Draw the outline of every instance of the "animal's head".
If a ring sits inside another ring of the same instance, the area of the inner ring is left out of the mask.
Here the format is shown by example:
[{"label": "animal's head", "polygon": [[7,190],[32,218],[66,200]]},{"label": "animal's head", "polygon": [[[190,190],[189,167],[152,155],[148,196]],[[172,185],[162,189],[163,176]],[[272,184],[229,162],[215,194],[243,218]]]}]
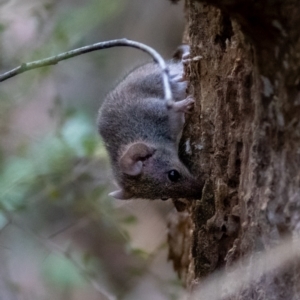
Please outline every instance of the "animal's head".
[{"label": "animal's head", "polygon": [[195,180],[179,158],[175,147],[169,146],[162,148],[158,148],[144,142],[138,142],[129,145],[123,152],[118,162],[119,168],[118,180],[120,185],[120,189],[109,194],[117,199],[143,198],[148,199],[161,199],[165,200],[169,198],[177,199],[178,198],[196,198],[201,196],[202,184]]}]

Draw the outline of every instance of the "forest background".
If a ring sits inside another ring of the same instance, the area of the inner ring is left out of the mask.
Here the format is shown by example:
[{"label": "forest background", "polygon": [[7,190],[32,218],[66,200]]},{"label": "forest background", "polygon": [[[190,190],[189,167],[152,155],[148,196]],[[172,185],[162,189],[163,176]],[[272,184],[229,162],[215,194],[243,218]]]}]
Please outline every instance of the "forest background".
[{"label": "forest background", "polygon": [[[107,158],[96,127],[97,112],[105,95],[130,70],[148,60],[147,56],[134,49],[117,48],[95,52],[65,61],[53,66],[31,71],[1,83],[0,98],[0,298],[5,300],[22,299],[73,299],[99,299],[99,295],[105,294],[124,299],[177,299],[182,292],[181,284],[167,259],[167,216],[173,207],[169,202],[129,201],[114,201],[106,195],[113,185]],[[106,40],[125,37],[148,44],[167,58],[181,42],[184,22],[182,5],[172,6],[168,1],[118,0],[85,1],[25,0],[0,1],[0,69],[2,73],[22,63],[47,57],[82,46]]]}]

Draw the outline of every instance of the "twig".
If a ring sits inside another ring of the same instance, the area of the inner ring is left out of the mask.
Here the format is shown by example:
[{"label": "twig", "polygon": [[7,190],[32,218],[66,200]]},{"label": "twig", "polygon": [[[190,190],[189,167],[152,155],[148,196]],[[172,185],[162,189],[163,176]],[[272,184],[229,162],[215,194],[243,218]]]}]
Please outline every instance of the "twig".
[{"label": "twig", "polygon": [[80,273],[93,287],[98,293],[101,297],[100,300],[115,300],[115,297],[104,290],[87,270],[83,267],[81,265],[77,260],[72,257],[70,251],[62,249],[60,246],[49,239],[46,239],[40,236],[30,229],[22,224],[19,224],[14,218],[14,214],[4,209],[3,210],[5,215],[11,224],[15,226],[27,234],[31,236],[43,246],[47,250],[51,253],[55,253],[63,256],[71,262],[77,269]]},{"label": "twig", "polygon": [[61,61],[80,55],[94,51],[104,49],[115,47],[123,46],[127,46],[135,48],[147,53],[153,58],[156,63],[158,63],[162,70],[163,71],[162,76],[164,88],[165,99],[169,102],[172,100],[172,94],[170,86],[169,77],[169,70],[164,60],[159,53],[152,48],[144,44],[134,41],[123,38],[124,39],[120,39],[102,42],[86,46],[72,50],[53,56],[41,60],[37,60],[32,62],[24,63],[17,67],[11,70],[0,75],[0,82],[1,82],[17,75],[33,69],[56,64]]}]

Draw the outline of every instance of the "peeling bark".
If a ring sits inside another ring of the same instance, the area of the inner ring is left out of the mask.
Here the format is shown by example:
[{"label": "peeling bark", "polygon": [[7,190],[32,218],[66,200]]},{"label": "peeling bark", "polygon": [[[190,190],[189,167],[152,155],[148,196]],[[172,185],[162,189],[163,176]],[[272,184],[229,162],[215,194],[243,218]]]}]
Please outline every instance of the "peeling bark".
[{"label": "peeling bark", "polygon": [[[186,0],[187,27],[185,39],[191,46],[191,59],[186,66],[186,72],[190,81],[189,90],[196,100],[194,112],[186,126],[182,143],[183,160],[199,178],[206,181],[202,198],[188,203],[185,211],[177,213],[170,222],[170,257],[187,286],[191,287],[193,282],[206,276],[219,268],[228,266],[241,257],[259,251],[270,249],[284,236],[298,234],[300,226],[300,108],[300,5],[298,1],[269,0],[265,1],[235,0],[211,0],[202,1]],[[264,279],[235,295],[230,299],[300,299],[299,288],[300,269],[296,266],[267,275]],[[182,236],[190,249],[178,252],[183,241]],[[173,229],[180,223],[180,229]]]}]

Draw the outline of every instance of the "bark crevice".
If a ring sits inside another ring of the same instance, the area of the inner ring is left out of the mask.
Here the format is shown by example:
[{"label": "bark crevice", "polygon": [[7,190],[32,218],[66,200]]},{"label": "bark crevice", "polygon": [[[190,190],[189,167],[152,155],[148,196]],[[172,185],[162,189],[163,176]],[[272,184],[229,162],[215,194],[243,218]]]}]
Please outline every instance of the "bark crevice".
[{"label": "bark crevice", "polygon": [[[288,235],[299,234],[300,222],[300,117],[300,39],[298,34],[300,26],[300,7],[296,0],[282,1],[221,0],[205,1],[186,0],[187,27],[185,39],[191,46],[191,60],[186,66],[186,73],[190,81],[189,90],[196,100],[195,109],[185,129],[182,145],[188,141],[191,151],[183,154],[183,160],[188,163],[193,173],[206,182],[202,198],[188,203],[184,215],[184,221],[190,224],[184,230],[193,230],[193,234],[189,236],[189,264],[183,269],[177,265],[187,286],[200,279],[217,269],[228,266],[243,256],[270,248],[284,236]],[[291,290],[299,288],[298,275],[300,271],[298,268],[275,274],[269,274],[264,280],[236,295],[231,299],[293,299]],[[175,238],[171,247],[177,246]]]}]

